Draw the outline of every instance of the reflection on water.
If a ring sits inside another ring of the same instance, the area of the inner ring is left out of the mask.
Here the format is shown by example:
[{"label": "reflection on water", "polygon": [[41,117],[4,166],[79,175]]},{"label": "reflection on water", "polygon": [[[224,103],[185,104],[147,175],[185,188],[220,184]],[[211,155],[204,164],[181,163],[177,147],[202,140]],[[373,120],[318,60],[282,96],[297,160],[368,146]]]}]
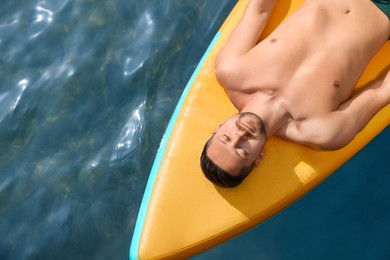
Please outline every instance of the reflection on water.
[{"label": "reflection on water", "polygon": [[5,0],[0,3],[0,229],[0,259],[126,259],[141,197],[160,140],[176,103],[195,66],[235,1],[187,0],[136,1],[126,0],[105,1],[101,0]]}]

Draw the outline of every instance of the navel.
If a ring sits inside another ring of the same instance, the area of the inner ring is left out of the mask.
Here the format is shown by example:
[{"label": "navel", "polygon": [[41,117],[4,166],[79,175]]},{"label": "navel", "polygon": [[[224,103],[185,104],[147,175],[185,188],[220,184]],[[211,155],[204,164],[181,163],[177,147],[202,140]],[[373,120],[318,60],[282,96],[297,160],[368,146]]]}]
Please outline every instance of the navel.
[{"label": "navel", "polygon": [[350,12],[351,11],[347,9],[345,12],[345,14],[349,14]]}]

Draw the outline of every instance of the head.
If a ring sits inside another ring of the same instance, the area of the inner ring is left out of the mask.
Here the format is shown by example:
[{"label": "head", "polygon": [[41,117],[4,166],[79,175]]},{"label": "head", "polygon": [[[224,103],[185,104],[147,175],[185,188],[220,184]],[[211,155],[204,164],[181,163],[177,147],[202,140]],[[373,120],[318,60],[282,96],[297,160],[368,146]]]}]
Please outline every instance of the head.
[{"label": "head", "polygon": [[264,125],[260,117],[253,113],[249,112],[244,112],[232,116],[214,130],[212,137],[206,143],[201,155],[201,167],[205,175],[210,181],[219,186],[226,187],[234,187],[240,184],[259,163],[263,155],[263,149],[266,139],[266,134]]}]

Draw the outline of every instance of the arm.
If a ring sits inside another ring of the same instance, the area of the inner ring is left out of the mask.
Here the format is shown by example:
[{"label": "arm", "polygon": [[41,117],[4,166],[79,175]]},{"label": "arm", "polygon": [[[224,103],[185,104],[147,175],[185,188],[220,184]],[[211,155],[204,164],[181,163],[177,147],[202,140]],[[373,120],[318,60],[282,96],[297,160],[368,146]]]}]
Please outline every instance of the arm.
[{"label": "arm", "polygon": [[276,0],[250,0],[239,23],[238,24],[231,34],[227,42],[220,52],[217,58],[216,63],[216,68],[223,62],[224,64],[229,63],[233,57],[233,59],[247,52],[255,46],[259,40],[260,36],[264,29],[274,7],[276,3]]},{"label": "arm", "polygon": [[218,55],[215,62],[215,68],[216,76],[220,84],[226,89],[232,89],[238,87],[242,79],[242,73],[240,72],[245,66],[239,63],[243,61],[242,56],[253,48],[257,43],[264,29],[274,7],[276,3],[276,0],[250,0],[240,21],[232,32],[225,45],[221,50]]},{"label": "arm", "polygon": [[386,78],[379,80],[368,86],[359,92],[353,97],[340,105],[340,107],[335,111],[323,116],[307,120],[288,127],[284,130],[284,136],[288,139],[314,147],[325,150],[334,150],[342,148],[350,142],[368,123],[377,112],[385,106],[390,103],[390,72]]}]

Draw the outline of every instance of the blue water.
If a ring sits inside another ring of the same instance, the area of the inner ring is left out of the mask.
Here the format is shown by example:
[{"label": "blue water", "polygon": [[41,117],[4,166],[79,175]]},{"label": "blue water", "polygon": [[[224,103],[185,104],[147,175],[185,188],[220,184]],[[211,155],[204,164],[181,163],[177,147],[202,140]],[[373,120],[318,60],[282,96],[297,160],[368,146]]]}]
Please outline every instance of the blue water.
[{"label": "blue water", "polygon": [[[206,48],[235,3],[233,0],[147,0],[143,1],[123,0],[2,0],[0,7],[0,259],[127,259],[130,242],[143,192],[158,146],[180,94]],[[313,192],[264,224],[243,235],[198,256],[193,259],[314,259],[319,257],[377,259],[390,259],[390,214],[387,200],[390,196],[388,186],[390,179],[386,165],[390,132],[386,131],[359,155]]]},{"label": "blue water", "polygon": [[189,0],[150,0],[146,1],[122,0],[3,0],[0,4],[0,244],[0,259],[127,259],[130,242],[143,191],[153,160],[166,126],[184,87],[208,45],[233,5],[233,1]]}]

